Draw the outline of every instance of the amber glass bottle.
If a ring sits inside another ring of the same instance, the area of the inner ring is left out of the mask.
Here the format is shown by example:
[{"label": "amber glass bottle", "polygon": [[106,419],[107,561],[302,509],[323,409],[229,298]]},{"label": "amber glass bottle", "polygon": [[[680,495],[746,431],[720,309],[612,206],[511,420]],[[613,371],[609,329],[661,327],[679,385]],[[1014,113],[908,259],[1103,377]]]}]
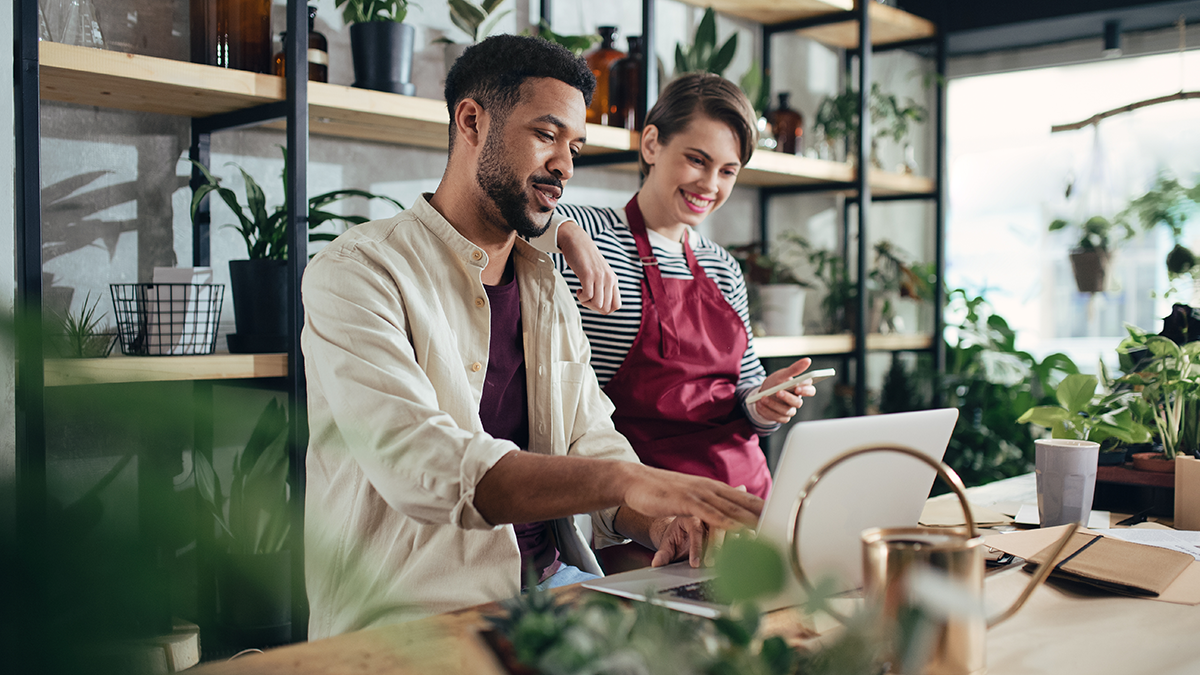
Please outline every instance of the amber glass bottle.
[{"label": "amber glass bottle", "polygon": [[627,40],[629,52],[623,57],[615,61],[611,67],[609,77],[609,113],[608,126],[637,130],[641,128],[645,112],[643,108],[644,97],[642,93],[642,36],[629,36]]},{"label": "amber glass bottle", "polygon": [[803,117],[801,113],[789,107],[790,92],[779,92],[779,107],[770,113],[768,118],[774,133],[777,144],[777,151],[789,154],[802,154],[804,149],[803,138]]},{"label": "amber glass bottle", "polygon": [[[308,68],[308,81],[328,82],[328,43],[324,35],[315,31],[315,20],[317,13],[317,7],[308,6],[308,46],[307,50]],[[284,51],[280,51],[274,57],[274,73],[279,76],[284,76],[286,71],[285,66],[286,61]],[[287,32],[285,31],[280,34],[282,43],[286,50]]]},{"label": "amber glass bottle", "polygon": [[268,73],[272,70],[271,0],[190,0],[191,58],[193,62],[229,68]]},{"label": "amber glass bottle", "polygon": [[614,48],[614,40],[617,30],[616,26],[601,26],[597,29],[602,38],[602,44],[586,56],[586,62],[596,79],[597,85],[592,101],[587,112],[587,122],[604,125],[608,123],[610,101],[609,96],[609,86],[610,68],[614,62],[625,56],[625,53]]}]

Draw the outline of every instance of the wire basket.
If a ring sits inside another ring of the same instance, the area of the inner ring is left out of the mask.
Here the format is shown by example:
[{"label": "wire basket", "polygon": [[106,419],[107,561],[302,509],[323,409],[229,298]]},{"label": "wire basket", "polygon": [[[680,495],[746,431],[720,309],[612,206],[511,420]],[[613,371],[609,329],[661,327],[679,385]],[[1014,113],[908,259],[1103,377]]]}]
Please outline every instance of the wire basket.
[{"label": "wire basket", "polygon": [[154,283],[136,283],[132,284],[110,284],[122,354],[136,356],[200,355],[213,353],[216,344],[218,324],[222,307],[224,284]]}]

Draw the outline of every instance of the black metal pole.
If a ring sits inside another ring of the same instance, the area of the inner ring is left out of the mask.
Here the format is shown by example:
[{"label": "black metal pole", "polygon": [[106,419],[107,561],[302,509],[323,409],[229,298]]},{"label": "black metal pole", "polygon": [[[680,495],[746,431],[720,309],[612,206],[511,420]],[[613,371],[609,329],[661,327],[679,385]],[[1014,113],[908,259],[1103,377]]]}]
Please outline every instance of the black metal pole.
[{"label": "black metal pole", "polygon": [[[193,256],[193,267],[206,267],[211,265],[211,254],[210,233],[211,227],[210,196],[205,196],[198,206],[193,222],[192,234]],[[209,133],[199,131],[195,122],[192,123],[191,144],[189,150],[189,158],[194,161],[207,167],[211,166],[211,137]],[[204,178],[200,169],[193,164],[191,168],[190,186],[193,192],[203,184]]]},{"label": "black metal pole", "polygon": [[19,0],[13,3],[15,96],[14,105],[15,139],[14,233],[16,253],[16,303],[15,328],[16,348],[15,547],[0,554],[6,556],[5,565],[14,564],[27,574],[5,577],[5,583],[12,593],[4,628],[12,628],[5,639],[14,640],[15,672],[33,672],[39,649],[49,646],[40,642],[39,631],[47,627],[43,617],[44,579],[37,568],[44,546],[47,495],[44,420],[44,372],[42,342],[42,255],[40,181],[40,108],[37,1]]},{"label": "black metal pole", "polygon": [[290,400],[290,488],[292,512],[291,543],[293,594],[293,638],[296,642],[307,640],[308,609],[304,583],[304,555],[303,544],[305,461],[308,437],[306,406],[306,386],[300,340],[303,317],[300,285],[307,260],[308,206],[307,190],[308,134],[309,125],[307,95],[308,68],[307,49],[308,21],[307,3],[300,0],[288,0],[287,28],[290,39],[285,42],[287,110],[286,140],[288,149],[285,169],[287,173],[287,193],[285,199],[288,216],[288,304],[291,321],[288,349],[288,393]]},{"label": "black metal pole", "polygon": [[859,16],[859,60],[858,64],[859,126],[856,151],[857,167],[856,177],[859,200],[858,212],[857,295],[855,343],[855,410],[860,416],[866,412],[868,392],[867,381],[867,346],[866,342],[868,309],[867,285],[869,240],[869,217],[871,201],[870,186],[868,178],[869,146],[871,135],[869,107],[869,92],[871,84],[871,38],[869,11],[870,2],[859,2],[856,11]]},{"label": "black metal pole", "polygon": [[935,112],[935,260],[936,275],[934,297],[933,353],[935,376],[932,404],[936,408],[943,404],[941,393],[941,379],[945,374],[946,363],[945,324],[945,296],[947,207],[947,149],[946,144],[947,122],[947,97],[945,76],[947,68],[947,43],[944,31],[939,30],[936,51],[937,74]]}]

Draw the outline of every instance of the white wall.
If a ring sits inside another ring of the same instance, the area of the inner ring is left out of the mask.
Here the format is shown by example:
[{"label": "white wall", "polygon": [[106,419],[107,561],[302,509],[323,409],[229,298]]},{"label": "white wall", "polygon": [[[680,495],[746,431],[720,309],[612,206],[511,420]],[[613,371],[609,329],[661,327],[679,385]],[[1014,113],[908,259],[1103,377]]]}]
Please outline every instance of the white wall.
[{"label": "white wall", "polygon": [[[15,473],[15,366],[10,345],[0,339],[0,539],[12,541],[9,530],[15,505],[14,493],[5,488],[13,485]],[[14,251],[12,255],[0,255],[0,314],[12,316],[15,285],[15,244],[14,231],[15,209],[14,198],[0,200],[0,251]],[[0,195],[15,195],[16,152],[13,96],[0,98],[0,165],[7,168],[0,171]],[[0,50],[0,91],[14,91],[14,54],[12,49]],[[0,23],[0,44],[13,45],[12,9],[6,6],[7,15]]]}]

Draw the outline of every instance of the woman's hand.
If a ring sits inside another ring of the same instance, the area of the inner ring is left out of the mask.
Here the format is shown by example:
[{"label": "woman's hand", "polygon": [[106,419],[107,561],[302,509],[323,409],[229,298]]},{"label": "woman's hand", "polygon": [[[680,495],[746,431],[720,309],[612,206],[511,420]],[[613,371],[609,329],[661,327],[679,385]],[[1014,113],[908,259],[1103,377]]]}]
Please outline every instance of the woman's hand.
[{"label": "woman's hand", "polygon": [[603,314],[609,314],[619,309],[621,305],[616,276],[592,239],[579,225],[572,221],[565,221],[557,230],[557,245],[568,265],[580,281],[581,287],[577,294],[580,304]]},{"label": "woman's hand", "polygon": [[[803,403],[803,397],[815,396],[816,390],[812,383],[802,383],[790,389],[784,389],[773,395],[762,398],[754,403],[756,413],[764,418],[780,424],[788,422]],[[770,374],[759,387],[761,391],[782,383],[804,372],[811,364],[811,358],[802,358],[785,368]]]}]

